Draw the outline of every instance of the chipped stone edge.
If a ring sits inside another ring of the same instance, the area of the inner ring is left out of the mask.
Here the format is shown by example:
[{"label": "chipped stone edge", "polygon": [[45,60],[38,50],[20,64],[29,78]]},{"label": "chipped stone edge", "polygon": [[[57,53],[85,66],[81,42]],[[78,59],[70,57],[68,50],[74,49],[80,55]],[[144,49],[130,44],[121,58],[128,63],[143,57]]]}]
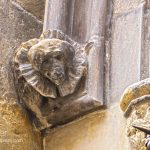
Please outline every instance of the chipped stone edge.
[{"label": "chipped stone edge", "polygon": [[134,110],[135,106],[138,106],[142,104],[149,103],[150,103],[150,95],[146,95],[142,96],[131,101],[124,114],[125,117],[128,118],[133,110]]}]

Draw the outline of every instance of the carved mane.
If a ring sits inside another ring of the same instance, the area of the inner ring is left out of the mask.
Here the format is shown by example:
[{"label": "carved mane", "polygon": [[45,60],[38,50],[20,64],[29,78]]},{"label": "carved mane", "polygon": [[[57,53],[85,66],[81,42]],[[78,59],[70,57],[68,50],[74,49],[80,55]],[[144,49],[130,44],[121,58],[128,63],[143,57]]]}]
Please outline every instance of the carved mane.
[{"label": "carved mane", "polygon": [[[80,81],[81,77],[85,75],[87,67],[86,56],[83,46],[77,43],[70,38],[59,30],[48,30],[41,35],[40,39],[34,39],[26,42],[21,45],[17,50],[15,54],[14,60],[15,64],[15,69],[19,71],[19,75],[23,77],[30,86],[31,86],[44,97],[57,98],[56,87],[62,97],[72,94],[76,89],[77,85]],[[73,67],[67,72],[68,76],[68,78],[64,83],[57,86],[52,82],[41,74],[39,71],[34,68],[29,59],[28,54],[32,47],[39,43],[41,41],[48,39],[55,40],[57,39],[68,42],[74,49],[75,50],[75,54],[73,60]]]}]

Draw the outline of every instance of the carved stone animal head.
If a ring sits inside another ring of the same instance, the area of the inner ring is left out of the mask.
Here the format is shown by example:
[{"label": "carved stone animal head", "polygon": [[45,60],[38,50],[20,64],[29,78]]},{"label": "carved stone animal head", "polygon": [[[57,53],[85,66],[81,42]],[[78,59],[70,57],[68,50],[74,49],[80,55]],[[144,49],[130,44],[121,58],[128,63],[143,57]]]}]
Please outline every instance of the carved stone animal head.
[{"label": "carved stone animal head", "polygon": [[15,55],[13,61],[14,73],[15,81],[17,82],[16,87],[21,104],[28,110],[33,113],[32,118],[33,123],[34,122],[35,126],[41,129],[44,129],[51,126],[57,119],[57,111],[64,107],[73,100],[86,93],[86,88],[85,84],[87,73],[87,55],[90,51],[94,44],[94,42],[89,42],[84,45],[82,45],[74,41],[62,32],[58,30],[50,30],[43,33],[39,39],[33,39],[21,44],[21,46],[16,50]]},{"label": "carved stone animal head", "polygon": [[68,42],[57,39],[45,39],[43,40],[42,40],[37,44],[32,47],[31,48],[28,53],[28,58],[34,69],[40,72],[41,74],[42,75],[49,79],[50,79],[50,81],[57,85],[59,85],[63,83],[68,77],[67,76],[67,71],[71,68],[73,68],[73,64],[75,52],[75,50]]},{"label": "carved stone animal head", "polygon": [[[34,39],[22,44],[20,48],[16,52],[14,61],[15,63],[15,69],[20,71],[20,76],[23,76],[27,83],[30,85],[43,96],[47,97],[56,98],[58,93],[59,93],[59,96],[63,97],[74,93],[82,77],[86,75],[87,65],[87,60],[85,51],[91,46],[88,42],[88,46],[82,46],[71,39],[58,30],[54,30],[46,32],[42,35],[40,39]],[[58,92],[56,92],[56,88],[57,90]]]}]

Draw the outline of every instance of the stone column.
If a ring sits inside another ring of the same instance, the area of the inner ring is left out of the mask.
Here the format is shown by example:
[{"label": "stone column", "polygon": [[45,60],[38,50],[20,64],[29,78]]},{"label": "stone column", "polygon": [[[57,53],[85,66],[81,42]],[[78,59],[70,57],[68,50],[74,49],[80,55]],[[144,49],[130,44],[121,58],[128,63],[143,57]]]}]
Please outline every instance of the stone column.
[{"label": "stone column", "polygon": [[73,1],[67,0],[48,0],[46,1],[45,16],[44,21],[44,25],[43,29],[44,31],[50,29],[58,29],[65,33],[68,33],[69,32],[69,28],[70,24],[68,23],[71,21],[69,21],[71,14],[70,10],[72,3],[74,0]]},{"label": "stone column", "polygon": [[76,41],[80,42],[93,41],[95,42],[94,46],[94,50],[90,53],[88,61],[89,61],[89,67],[88,84],[89,82],[88,91],[89,95],[90,95],[101,102],[102,105],[104,99],[103,95],[103,91],[104,85],[103,87],[104,81],[104,49],[105,23],[107,15],[107,1],[105,0],[100,1],[98,0],[85,0],[79,1],[81,0],[76,0],[75,4],[74,5],[74,12],[73,27],[72,36]]}]

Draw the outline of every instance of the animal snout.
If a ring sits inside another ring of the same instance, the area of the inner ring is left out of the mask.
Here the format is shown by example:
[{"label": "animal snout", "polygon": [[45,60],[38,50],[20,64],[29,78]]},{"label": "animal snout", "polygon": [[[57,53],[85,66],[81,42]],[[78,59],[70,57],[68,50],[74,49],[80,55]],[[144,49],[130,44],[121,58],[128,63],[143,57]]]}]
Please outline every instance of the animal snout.
[{"label": "animal snout", "polygon": [[64,73],[60,71],[55,71],[57,72],[54,72],[53,76],[59,78],[63,78],[64,77]]}]

